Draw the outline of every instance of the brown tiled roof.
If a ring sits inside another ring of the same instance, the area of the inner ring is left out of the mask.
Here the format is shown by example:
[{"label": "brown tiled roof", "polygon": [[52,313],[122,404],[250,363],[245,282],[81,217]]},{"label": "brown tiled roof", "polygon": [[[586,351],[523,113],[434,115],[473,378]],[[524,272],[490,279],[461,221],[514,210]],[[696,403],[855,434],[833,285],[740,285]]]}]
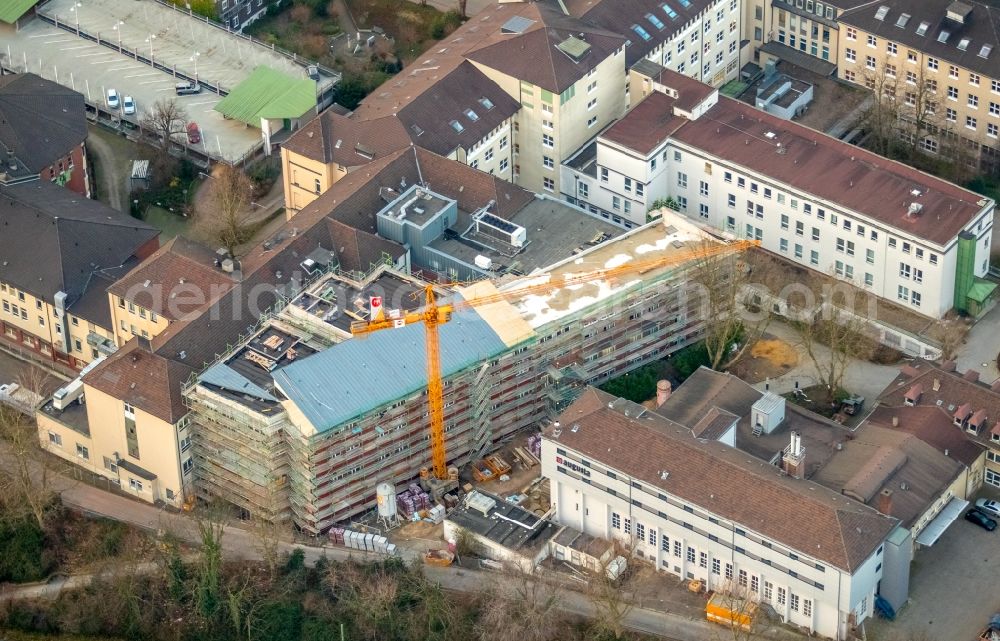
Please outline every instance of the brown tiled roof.
[{"label": "brown tiled roof", "polygon": [[[556,94],[561,93],[626,44],[627,37],[601,28],[589,22],[565,15],[554,1],[527,3],[529,9],[522,14],[535,22],[522,33],[509,35],[492,44],[479,48],[467,54],[468,59],[544,89]],[[583,55],[575,60],[557,47],[571,37],[584,41],[589,47]]]},{"label": "brown tiled roof", "polygon": [[[1000,78],[1000,8],[995,4],[970,0],[962,0],[972,11],[961,24],[946,18],[947,10],[954,0],[879,0],[843,13],[838,20],[842,24],[854,26],[862,30],[911,48],[919,50],[930,56],[952,63],[991,78]],[[881,21],[874,16],[881,6],[888,7],[888,12]],[[911,16],[903,28],[896,25],[903,12]],[[929,23],[924,35],[917,34],[917,30],[923,22]],[[992,48],[986,57],[979,55],[984,44]],[[958,44],[966,37],[969,41],[964,51],[958,48]],[[949,35],[945,42],[939,42],[941,31],[946,31]]]},{"label": "brown tiled roof", "polygon": [[519,211],[534,200],[533,193],[512,183],[482,171],[477,170],[463,164],[454,162],[435,154],[418,148],[415,152],[420,174],[431,189],[457,201],[460,208],[468,212],[474,211],[485,205],[491,200],[496,204],[492,213],[509,220]]},{"label": "brown tiled roof", "polygon": [[[718,103],[698,119],[687,123],[673,135],[673,139],[716,156],[733,165],[747,168],[785,183],[806,193],[864,214],[886,225],[939,245],[949,242],[983,209],[982,196],[897,162],[889,160],[793,122],[781,119],[736,100],[721,96]],[[921,213],[908,217],[908,208],[913,201],[922,204]],[[922,193],[918,198],[910,192],[916,189]]]},{"label": "brown tiled roof", "polygon": [[[923,405],[914,407],[904,406],[899,407],[879,406],[868,416],[867,423],[906,432],[923,441],[941,453],[947,451],[949,457],[970,467],[982,454],[984,447],[971,440],[959,427],[955,426],[949,414],[940,407]],[[892,422],[894,417],[898,419],[900,425],[893,427]]]},{"label": "brown tiled roof", "polygon": [[117,399],[122,400],[168,423],[175,423],[188,413],[181,395],[181,386],[194,371],[188,366],[163,357],[152,352],[147,341],[136,337],[84,377],[84,383]]},{"label": "brown tiled roof", "polygon": [[[917,360],[902,367],[900,373],[878,398],[881,405],[872,416],[881,418],[881,424],[891,424],[892,415],[899,415],[901,426],[907,430],[920,429],[920,436],[939,449],[949,448],[951,456],[969,465],[978,457],[982,450],[973,441],[986,442],[989,438],[986,434],[994,424],[1000,421],[1000,394],[984,382],[967,380],[958,371],[945,369],[928,361]],[[954,425],[952,417],[958,407],[967,403],[974,413],[984,410],[987,423],[975,437]],[[923,392],[916,408],[906,407],[904,399],[908,390],[915,384],[922,385]]]},{"label": "brown tiled roof", "polygon": [[410,140],[405,128],[396,118],[389,116],[367,120],[346,117],[332,108],[324,111],[293,134],[282,146],[289,151],[323,163],[333,162],[346,167],[360,166],[409,146]]},{"label": "brown tiled roof", "polygon": [[[446,157],[458,148],[469,150],[475,144],[516,114],[520,107],[518,102],[469,62],[463,62],[431,87],[416,97],[398,111],[398,116],[414,144]],[[462,130],[458,131],[453,127],[452,122],[458,123]]]},{"label": "brown tiled roof", "polygon": [[215,254],[206,247],[178,236],[171,240],[108,289],[111,294],[133,302],[173,321],[197,311],[236,285],[231,276],[214,266]]},{"label": "brown tiled roof", "polygon": [[326,220],[326,229],[330,238],[329,243],[320,243],[325,247],[331,248],[335,254],[341,269],[349,271],[358,271],[366,273],[377,263],[384,263],[386,255],[395,260],[406,253],[406,249],[397,243],[368,232],[359,230],[337,220],[330,218]]},{"label": "brown tiled roof", "polygon": [[674,115],[673,110],[676,101],[662,92],[653,92],[625,115],[602,133],[600,137],[643,155],[647,155],[670,136],[688,120],[684,117]]},{"label": "brown tiled roof", "polygon": [[680,110],[689,112],[716,92],[717,90],[709,85],[670,69],[663,69],[657,82],[673,90],[677,93],[675,105]]},{"label": "brown tiled roof", "polygon": [[[851,572],[874,553],[897,522],[882,515],[875,510],[810,481],[795,479],[781,474],[776,467],[716,441],[706,442],[693,438],[687,430],[653,413],[629,417],[607,406],[616,397],[590,387],[560,418],[562,428],[557,438],[552,426],[545,431],[546,437],[710,512],[826,563]],[[670,474],[665,481],[660,474],[665,470]]]},{"label": "brown tiled roof", "polygon": [[717,407],[739,417],[748,416],[753,405],[763,394],[737,377],[705,367],[701,367],[675,390],[663,405],[656,409],[656,413],[674,422],[691,428],[704,418],[712,407]]},{"label": "brown tiled roof", "polygon": [[[851,439],[845,440],[833,455],[811,478],[815,482],[846,494],[861,491],[867,504],[877,509],[881,491],[885,489],[893,490],[890,514],[908,527],[933,504],[937,501],[963,469],[962,464],[944,455],[928,444],[905,431],[868,424],[856,432]],[[866,488],[858,490],[861,484],[867,484]]]}]

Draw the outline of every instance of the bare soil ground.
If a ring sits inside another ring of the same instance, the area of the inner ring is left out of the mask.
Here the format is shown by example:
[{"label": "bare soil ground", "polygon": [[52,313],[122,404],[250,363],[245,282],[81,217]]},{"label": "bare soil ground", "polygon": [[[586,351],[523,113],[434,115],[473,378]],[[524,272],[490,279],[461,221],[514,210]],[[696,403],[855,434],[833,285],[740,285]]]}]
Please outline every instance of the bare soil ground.
[{"label": "bare soil ground", "polygon": [[799,356],[794,346],[785,341],[775,338],[763,338],[752,346],[747,354],[730,369],[731,373],[750,383],[756,383],[769,378],[775,378],[788,372],[799,364]]}]

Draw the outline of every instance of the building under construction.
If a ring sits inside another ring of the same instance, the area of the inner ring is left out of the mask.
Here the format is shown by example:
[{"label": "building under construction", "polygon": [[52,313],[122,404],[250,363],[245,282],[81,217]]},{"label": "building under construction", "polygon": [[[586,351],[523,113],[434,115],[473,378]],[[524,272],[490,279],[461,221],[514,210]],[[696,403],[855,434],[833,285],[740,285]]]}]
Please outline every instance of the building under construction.
[{"label": "building under construction", "polygon": [[[350,321],[368,320],[372,313],[371,297],[379,298],[387,310],[411,310],[422,302],[411,295],[424,284],[389,267],[379,267],[362,282],[325,273],[233,347],[185,388],[185,397],[194,413],[199,494],[204,498],[221,497],[253,515],[291,519],[301,529],[314,534],[375,506],[375,485],[386,481],[398,486],[414,479],[430,462],[424,327],[409,325],[363,338],[350,338]],[[665,263],[707,240],[705,234],[682,218],[668,214],[667,220],[636,229],[615,240],[577,251],[573,256],[529,276],[439,291],[439,296],[465,302],[439,329],[447,463],[458,466],[481,456],[513,432],[542,423],[562,409],[587,382],[597,382],[666,355],[698,338],[701,328],[699,306],[679,277],[684,267]],[[665,266],[566,286],[566,278],[663,257]]]}]

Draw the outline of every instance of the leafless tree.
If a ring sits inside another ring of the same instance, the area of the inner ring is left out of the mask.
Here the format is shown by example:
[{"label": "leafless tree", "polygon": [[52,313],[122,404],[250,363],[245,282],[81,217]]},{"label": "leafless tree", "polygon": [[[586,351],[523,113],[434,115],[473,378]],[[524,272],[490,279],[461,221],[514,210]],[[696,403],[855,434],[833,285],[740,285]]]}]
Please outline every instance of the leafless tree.
[{"label": "leafless tree", "polygon": [[635,552],[639,542],[632,536],[614,540],[612,553],[601,559],[596,572],[592,575],[588,584],[588,596],[595,609],[594,625],[604,635],[617,639],[621,638],[625,631],[624,621],[633,606],[630,596],[630,592],[635,575],[634,569],[630,567],[621,575],[612,568],[618,557],[624,557],[630,566],[636,563]]},{"label": "leafless tree", "polygon": [[284,503],[283,484],[280,480],[273,479],[268,482],[264,499],[265,509],[261,512],[254,515],[251,520],[254,546],[261,555],[272,577],[276,574],[280,559],[280,543],[289,533],[289,523],[283,518],[282,509]]},{"label": "leafless tree", "polygon": [[954,359],[959,348],[964,342],[969,330],[968,326],[960,320],[955,319],[947,320],[942,319],[935,322],[926,335],[940,346],[941,352],[941,360],[945,361]]},{"label": "leafless tree", "polygon": [[826,401],[833,402],[842,385],[848,367],[853,360],[871,358],[877,342],[870,336],[869,313],[858,301],[858,295],[865,301],[871,300],[871,294],[843,282],[837,282],[831,286],[828,281],[814,287],[814,291],[823,290],[822,302],[813,309],[809,320],[801,320],[793,324],[797,332],[800,344],[814,365],[820,385],[826,389]]},{"label": "leafless tree", "polygon": [[[9,515],[28,515],[35,520],[40,528],[44,529],[49,507],[55,499],[60,472],[70,466],[57,464],[39,445],[40,435],[33,419],[8,406],[0,405],[0,447],[6,452],[8,461],[0,467],[0,507]],[[18,375],[18,381],[27,391],[40,395],[44,395],[47,374],[33,367],[27,367]]]},{"label": "leafless tree", "polygon": [[863,82],[872,92],[872,102],[861,119],[869,133],[869,147],[879,155],[888,156],[896,139],[900,114],[899,96],[900,90],[899,71],[895,65],[889,64],[877,64],[874,69],[866,69],[863,75]]},{"label": "leafless tree", "polygon": [[463,20],[467,18],[467,0],[457,0],[458,11],[459,15]]},{"label": "leafless tree", "polygon": [[936,135],[945,123],[937,95],[937,80],[925,76],[925,68],[921,66],[914,70],[907,69],[908,78],[906,83],[902,86],[903,96],[898,108],[898,129],[901,137],[908,145],[909,154],[913,156],[925,150],[925,140]]},{"label": "leafless tree", "polygon": [[197,569],[195,599],[199,613],[207,619],[216,615],[222,605],[223,600],[222,583],[223,541],[227,520],[225,507],[219,502],[202,508],[193,513],[200,541],[200,557]]},{"label": "leafless tree", "polygon": [[239,247],[250,239],[251,234],[248,221],[252,190],[252,182],[239,168],[228,165],[221,165],[210,185],[215,206],[218,212],[218,223],[217,236],[219,241],[226,249],[230,256],[235,257]]},{"label": "leafless tree", "polygon": [[560,638],[564,630],[563,621],[559,608],[562,600],[559,588],[540,577],[530,575],[514,564],[505,564],[504,568],[492,587],[480,597],[480,613],[476,625],[477,636],[483,641],[550,641]]},{"label": "leafless tree", "polygon": [[[763,284],[768,280],[768,272],[774,263],[761,252],[749,251],[738,254],[713,254],[707,252],[695,260],[689,270],[690,280],[700,293],[700,314],[704,322],[704,343],[709,355],[712,369],[724,370],[741,358],[748,348],[763,335],[771,319],[766,307],[766,302],[754,285]],[[713,244],[706,242],[704,246],[707,250]]]},{"label": "leafless tree", "polygon": [[715,620],[725,631],[713,636],[719,641],[725,640],[740,641],[752,641],[761,638],[761,615],[759,603],[759,595],[746,587],[728,581],[728,584],[717,591],[713,596],[713,604],[725,609],[729,614],[723,617],[723,621]]},{"label": "leafless tree", "polygon": [[164,152],[169,150],[173,136],[185,133],[188,115],[185,109],[179,104],[175,98],[165,98],[157,101],[142,117],[140,121],[140,126],[153,134],[158,145]]}]

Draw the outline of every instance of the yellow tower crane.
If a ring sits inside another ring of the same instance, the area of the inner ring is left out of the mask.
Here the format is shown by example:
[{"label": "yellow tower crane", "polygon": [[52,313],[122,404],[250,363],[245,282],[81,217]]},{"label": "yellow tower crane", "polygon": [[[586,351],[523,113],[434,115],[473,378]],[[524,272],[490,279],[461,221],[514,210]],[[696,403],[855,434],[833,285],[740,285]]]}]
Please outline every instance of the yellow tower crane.
[{"label": "yellow tower crane", "polygon": [[554,276],[547,282],[531,284],[471,299],[439,304],[432,284],[424,287],[425,304],[422,309],[404,314],[386,316],[380,309],[374,318],[367,321],[355,321],[351,323],[352,335],[359,337],[383,330],[421,323],[425,325],[428,382],[427,389],[432,468],[434,476],[440,480],[448,479],[447,461],[443,412],[443,388],[440,361],[440,345],[439,326],[449,321],[454,311],[515,299],[525,295],[542,294],[571,285],[582,284],[644,273],[656,269],[681,264],[693,260],[742,252],[750,247],[759,245],[759,241],[742,240],[725,244],[719,243],[678,251],[659,258],[630,262],[614,268],[592,270],[558,277]]}]

